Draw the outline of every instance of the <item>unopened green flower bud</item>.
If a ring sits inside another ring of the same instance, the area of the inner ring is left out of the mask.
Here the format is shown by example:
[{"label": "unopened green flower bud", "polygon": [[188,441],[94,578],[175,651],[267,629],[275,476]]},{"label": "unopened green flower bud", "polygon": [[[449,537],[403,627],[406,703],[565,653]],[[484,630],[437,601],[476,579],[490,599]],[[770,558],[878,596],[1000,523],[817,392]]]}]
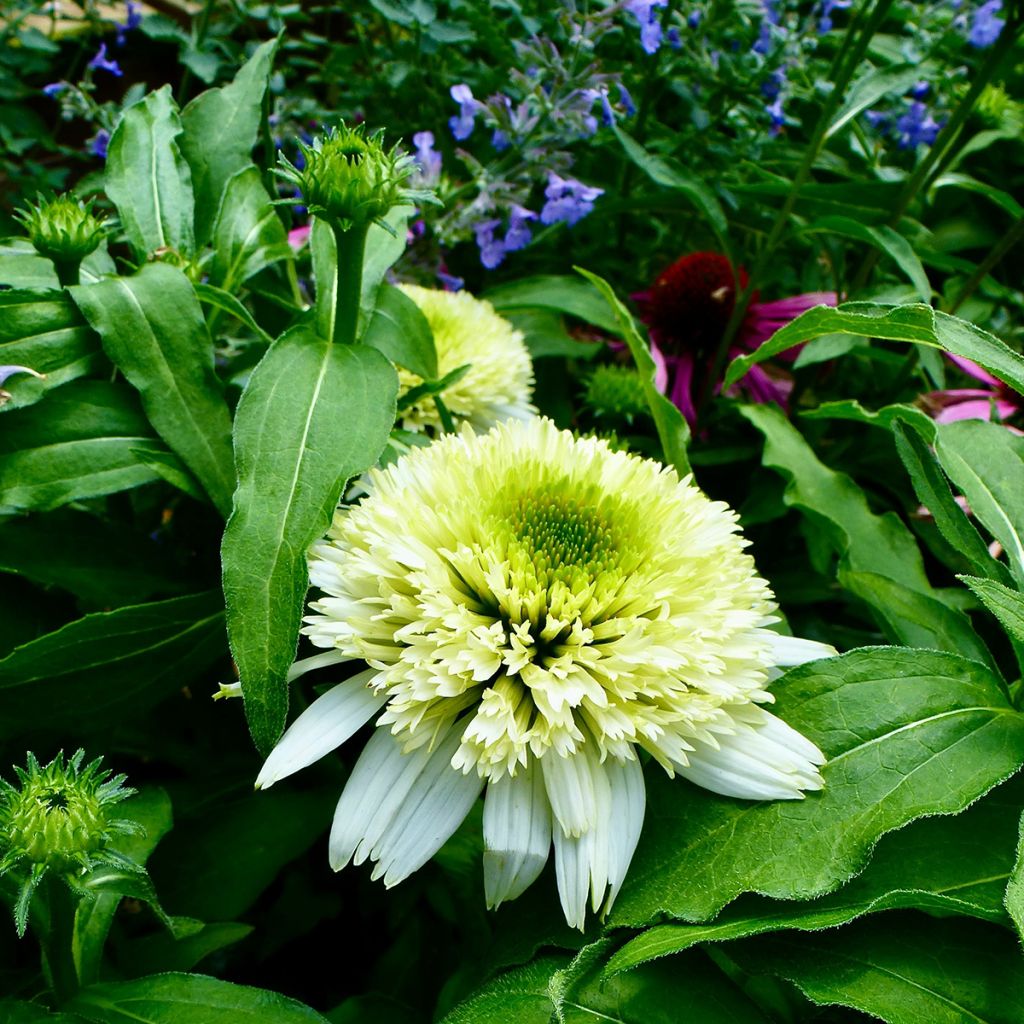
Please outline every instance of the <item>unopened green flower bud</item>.
[{"label": "unopened green flower bud", "polygon": [[637,372],[631,368],[614,365],[604,365],[596,368],[590,376],[584,398],[585,403],[595,416],[616,419],[630,424],[635,418],[648,414],[648,406],[642,383]]},{"label": "unopened green flower bud", "polygon": [[301,170],[282,155],[276,174],[296,186],[302,195],[293,202],[304,204],[311,213],[346,231],[352,228],[381,222],[393,207],[438,201],[430,190],[404,187],[415,166],[415,159],[397,146],[385,151],[381,130],[367,136],[362,125],[352,128],[342,125],[316,138],[311,145],[300,144],[304,165]]},{"label": "unopened green flower bud", "polygon": [[61,267],[74,266],[76,280],[79,263],[100,245],[106,233],[104,222],[92,213],[92,201],[84,202],[69,195],[46,197],[38,194],[36,203],[15,212],[14,216],[19,220],[37,252],[53,261],[60,273]]},{"label": "unopened green flower bud", "polygon": [[60,753],[47,766],[41,766],[33,754],[28,754],[27,769],[15,768],[20,788],[0,780],[0,875],[18,865],[40,865],[55,871],[76,873],[91,866],[95,854],[104,848],[113,836],[133,828],[132,823],[114,819],[111,810],[113,805],[133,794],[134,790],[124,787],[124,775],[111,777],[110,771],[101,769],[101,757],[82,768],[84,752],[79,749],[67,762]]}]

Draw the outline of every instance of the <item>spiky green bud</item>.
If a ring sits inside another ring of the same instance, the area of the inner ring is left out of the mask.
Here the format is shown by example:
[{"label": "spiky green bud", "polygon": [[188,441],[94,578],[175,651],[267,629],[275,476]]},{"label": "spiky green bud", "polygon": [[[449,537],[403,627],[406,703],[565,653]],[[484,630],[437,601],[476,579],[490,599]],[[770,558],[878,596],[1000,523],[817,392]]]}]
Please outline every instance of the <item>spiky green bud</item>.
[{"label": "spiky green bud", "polygon": [[59,266],[72,264],[76,267],[100,245],[106,233],[104,222],[92,213],[92,201],[84,202],[68,194],[48,197],[38,194],[36,203],[14,213],[36,250]]},{"label": "spiky green bud", "polygon": [[24,933],[31,894],[47,872],[63,875],[70,883],[107,858],[105,848],[114,836],[140,831],[137,823],[113,817],[113,805],[134,794],[134,790],[124,786],[125,775],[111,776],[111,772],[101,768],[102,757],[83,767],[84,751],[80,749],[67,762],[61,752],[47,765],[41,766],[33,753],[27,754],[27,768],[14,767],[20,786],[13,786],[0,779],[0,875],[14,873],[22,881],[22,892],[16,908],[16,921],[19,933]]},{"label": "spiky green bud", "polygon": [[648,406],[642,383],[637,372],[631,368],[614,365],[603,365],[596,368],[588,380],[584,400],[587,406],[597,417],[615,419],[630,424],[636,418],[648,414]]},{"label": "spiky green bud", "polygon": [[350,128],[342,124],[313,140],[311,145],[300,143],[304,166],[300,169],[281,154],[277,175],[297,187],[302,195],[292,202],[304,204],[310,212],[345,230],[380,222],[393,207],[438,201],[431,190],[404,187],[415,166],[415,159],[396,145],[387,151],[383,145],[382,130],[367,136],[362,125]]}]

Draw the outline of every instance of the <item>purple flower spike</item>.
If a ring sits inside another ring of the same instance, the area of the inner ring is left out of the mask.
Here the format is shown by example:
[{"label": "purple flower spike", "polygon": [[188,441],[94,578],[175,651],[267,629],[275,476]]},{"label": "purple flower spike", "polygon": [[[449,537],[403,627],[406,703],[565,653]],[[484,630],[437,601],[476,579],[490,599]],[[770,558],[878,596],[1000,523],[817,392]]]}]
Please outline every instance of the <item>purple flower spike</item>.
[{"label": "purple flower spike", "polygon": [[909,149],[914,149],[920,144],[931,145],[935,140],[941,127],[931,116],[925,104],[916,100],[897,121],[895,126],[899,139],[898,144],[900,148]]},{"label": "purple flower spike", "polygon": [[481,264],[488,269],[494,269],[503,261],[506,251],[504,243],[494,237],[494,232],[501,222],[497,218],[477,223],[473,228],[477,244],[480,249]]},{"label": "purple flower spike", "polygon": [[1000,18],[996,15],[1002,8],[1002,0],[988,0],[975,11],[968,37],[968,41],[971,45],[978,48],[986,48],[996,42],[1005,24],[1005,19]]},{"label": "purple flower spike", "polygon": [[451,87],[450,92],[451,98],[460,105],[459,113],[449,119],[449,125],[455,139],[461,141],[466,139],[471,135],[475,125],[475,118],[482,104],[474,98],[469,86],[463,83]]},{"label": "purple flower spike", "polygon": [[656,10],[667,6],[668,0],[627,0],[625,10],[635,17],[640,25],[640,40],[642,49],[648,54],[654,54],[660,48],[662,37],[660,18]]},{"label": "purple flower spike", "polygon": [[627,88],[621,83],[618,84],[619,96],[619,101],[627,117],[633,117],[636,113],[636,106]]},{"label": "purple flower spike", "polygon": [[615,122],[615,115],[608,97],[607,90],[602,89],[599,95],[602,113],[601,112],[602,122],[605,126],[612,126]]},{"label": "purple flower spike", "polygon": [[510,218],[503,244],[505,252],[511,252],[520,250],[526,247],[532,239],[532,234],[528,225],[530,221],[536,220],[538,215],[534,212],[517,204],[511,204]]},{"label": "purple flower spike", "polygon": [[134,30],[141,24],[142,16],[138,4],[131,0],[127,0],[126,9],[126,21],[117,25],[117,31],[116,42],[119,47],[125,44],[127,33]]},{"label": "purple flower spike", "polygon": [[89,141],[89,152],[102,159],[105,159],[107,155],[110,137],[109,132],[104,129],[100,129]]},{"label": "purple flower spike", "polygon": [[545,191],[546,201],[541,211],[540,218],[543,223],[548,225],[564,221],[571,227],[592,211],[594,202],[604,191],[599,188],[586,186],[576,180],[563,178],[551,171]]},{"label": "purple flower spike", "polygon": [[123,73],[116,61],[107,59],[106,44],[102,43],[96,54],[88,64],[89,68],[106,71],[120,78]]},{"label": "purple flower spike", "polygon": [[415,148],[415,159],[419,167],[419,176],[422,183],[428,187],[436,184],[440,177],[442,165],[442,155],[433,149],[435,140],[433,133],[429,131],[414,133],[412,140]]}]

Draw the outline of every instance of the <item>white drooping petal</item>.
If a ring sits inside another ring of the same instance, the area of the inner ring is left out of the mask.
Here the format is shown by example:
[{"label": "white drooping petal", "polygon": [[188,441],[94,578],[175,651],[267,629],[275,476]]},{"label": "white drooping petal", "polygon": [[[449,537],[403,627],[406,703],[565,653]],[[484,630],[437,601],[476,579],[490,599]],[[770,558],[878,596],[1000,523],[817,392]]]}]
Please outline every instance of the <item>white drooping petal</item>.
[{"label": "white drooping petal", "polygon": [[609,892],[604,908],[605,914],[610,910],[625,878],[639,839],[644,819],[646,797],[642,766],[637,759],[618,760],[611,757],[604,765],[610,788],[611,800],[610,820],[611,826],[608,834],[609,852],[608,882]]},{"label": "white drooping petal", "polygon": [[824,783],[817,768],[827,760],[816,746],[781,720],[756,705],[743,709],[742,721],[733,735],[716,735],[718,749],[705,742],[695,742],[693,751],[687,754],[689,765],[678,765],[679,774],[700,786],[722,795],[759,800],[784,799],[803,799],[803,791],[821,789]]},{"label": "white drooping petal", "polygon": [[767,631],[765,635],[768,639],[772,659],[776,665],[786,667],[795,666],[823,658],[833,657],[838,653],[835,647],[818,641],[783,635]]},{"label": "white drooping petal", "polygon": [[290,684],[306,673],[320,668],[354,660],[353,656],[347,654],[339,650],[335,649],[294,662],[287,673],[287,680]]},{"label": "white drooping petal", "polygon": [[430,756],[427,745],[405,754],[401,743],[384,727],[378,727],[362,752],[343,791],[336,808],[329,841],[329,861],[333,870],[340,871],[352,858],[357,865],[365,860],[390,823]]},{"label": "white drooping petal", "polygon": [[476,772],[464,773],[453,768],[451,762],[461,742],[461,726],[451,727],[431,754],[371,855],[377,862],[371,877],[375,880],[383,877],[385,886],[389,888],[403,880],[426,863],[455,831],[465,818],[482,790],[484,781]]},{"label": "white drooping petal", "polygon": [[257,789],[264,789],[297,771],[312,764],[346,741],[382,707],[387,698],[386,693],[377,694],[367,685],[378,672],[373,669],[368,669],[335,686],[312,703],[295,721],[284,734],[265,762],[255,784]]},{"label": "white drooping petal", "polygon": [[566,836],[577,837],[582,835],[594,826],[598,817],[594,780],[595,769],[600,767],[592,743],[585,743],[573,754],[563,757],[552,750],[539,759],[546,791],[555,819]]},{"label": "white drooping petal", "polygon": [[488,908],[495,909],[503,902],[517,897],[537,879],[547,861],[551,845],[551,812],[542,774],[535,764],[521,770],[513,777],[506,776],[488,785],[483,816],[484,853],[483,858],[485,893]]}]

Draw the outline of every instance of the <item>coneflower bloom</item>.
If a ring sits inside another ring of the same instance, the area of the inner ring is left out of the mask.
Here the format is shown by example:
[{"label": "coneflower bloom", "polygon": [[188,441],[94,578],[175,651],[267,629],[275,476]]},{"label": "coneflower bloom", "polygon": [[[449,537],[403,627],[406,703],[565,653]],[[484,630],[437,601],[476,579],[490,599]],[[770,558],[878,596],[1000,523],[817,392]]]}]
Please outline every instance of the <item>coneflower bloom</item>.
[{"label": "coneflower bloom", "polygon": [[324,652],[296,665],[294,673],[353,660],[366,666],[322,695],[291,726],[264,764],[256,785],[264,788],[324,756],[372,720],[377,725],[356,763],[336,809],[328,852],[334,870],[369,860],[389,888],[422,866],[453,833],[483,791],[484,882],[488,905],[495,906],[522,893],[542,871],[552,847],[562,907],[569,924],[583,928],[588,898],[594,911],[610,907],[625,877],[642,826],[645,804],[642,756],[718,794],[757,800],[798,798],[822,786],[819,748],[762,706],[773,701],[768,688],[783,667],[836,653],[829,646],[772,632],[776,609],[768,584],[757,576],[732,511],[656,462],[611,449],[604,440],[576,437],[540,417],[503,423],[482,437],[466,427],[371,473],[371,493],[360,505],[338,511],[328,536],[310,550],[310,580],[320,591],[303,632]]},{"label": "coneflower bloom", "polygon": [[[749,276],[741,266],[736,272],[726,256],[709,252],[696,252],[679,259],[659,275],[649,289],[633,296],[639,307],[641,320],[648,326],[654,358],[660,367],[658,385],[681,410],[692,427],[696,420],[694,390],[703,387],[735,305],[737,291],[746,288]],[[835,292],[813,292],[769,302],[752,301],[728,354],[731,358],[754,350],[776,331],[808,309],[820,304],[835,305],[837,298]],[[775,402],[785,406],[790,388],[790,382],[770,376],[763,366],[753,366],[738,385],[756,402]],[[796,358],[792,348],[780,358]],[[716,394],[720,383],[714,382]]]},{"label": "coneflower bloom", "polygon": [[[537,414],[531,402],[534,380],[533,367],[522,333],[496,312],[491,304],[466,292],[430,289],[403,283],[400,289],[417,304],[432,329],[437,357],[439,379],[464,366],[470,367],[465,374],[445,389],[440,397],[456,423],[467,422],[482,431],[508,418],[525,419]],[[399,423],[406,430],[439,432],[441,425],[440,415],[432,396],[426,395],[400,412]],[[422,379],[410,371],[399,368],[401,395],[423,383]]]}]

